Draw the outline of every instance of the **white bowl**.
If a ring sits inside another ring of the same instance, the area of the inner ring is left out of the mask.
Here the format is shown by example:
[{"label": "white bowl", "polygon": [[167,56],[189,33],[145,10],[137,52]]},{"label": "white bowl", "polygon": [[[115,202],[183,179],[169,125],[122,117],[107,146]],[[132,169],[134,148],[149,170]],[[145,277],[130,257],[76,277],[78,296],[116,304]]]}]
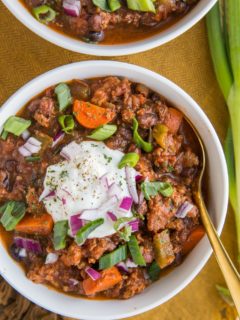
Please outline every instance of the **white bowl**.
[{"label": "white bowl", "polygon": [[[119,62],[99,61],[87,61],[67,65],[48,72],[32,80],[16,92],[0,109],[0,129],[7,118],[20,110],[28,101],[46,88],[62,81],[67,81],[77,78],[88,78],[112,75],[126,77],[137,82],[143,83],[155,91],[160,93],[181,110],[192,122],[201,135],[207,151],[209,177],[208,182],[210,191],[208,208],[218,232],[222,231],[227,211],[228,197],[228,178],[225,160],[221,145],[212,125],[204,113],[194,100],[175,84],[163,77],[149,70],[133,65]],[[0,273],[16,290],[33,302],[47,309],[62,315],[79,319],[90,319],[101,320],[118,319],[135,315],[151,309],[163,303],[175,295],[191,282],[204,266],[212,252],[209,242],[205,236],[190,254],[186,258],[182,264],[150,286],[142,293],[128,300],[107,300],[101,301],[76,298],[49,289],[45,286],[35,284],[27,279],[22,269],[10,257],[0,242]]]},{"label": "white bowl", "polygon": [[19,0],[1,0],[17,19],[21,21],[28,28],[43,38],[59,46],[76,52],[98,56],[113,56],[126,55],[145,51],[161,45],[177,37],[197,23],[211,8],[215,4],[217,0],[202,0],[185,16],[176,23],[158,34],[146,39],[139,41],[116,45],[104,45],[98,44],[98,45],[86,43],[55,31],[45,25],[38,22],[20,2]]}]

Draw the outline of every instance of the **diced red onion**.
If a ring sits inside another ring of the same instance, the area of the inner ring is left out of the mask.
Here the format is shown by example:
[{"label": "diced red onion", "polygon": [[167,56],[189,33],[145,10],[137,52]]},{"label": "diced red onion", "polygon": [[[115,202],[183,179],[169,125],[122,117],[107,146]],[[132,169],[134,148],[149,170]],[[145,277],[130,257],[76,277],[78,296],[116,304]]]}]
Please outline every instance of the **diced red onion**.
[{"label": "diced red onion", "polygon": [[97,271],[90,267],[87,267],[85,270],[85,272],[93,279],[91,280],[96,280],[100,278],[101,278],[101,274]]},{"label": "diced red onion", "polygon": [[30,137],[27,141],[29,143],[35,146],[36,146],[40,147],[42,144],[42,142],[41,142],[35,138],[34,137]]},{"label": "diced red onion", "polygon": [[138,174],[135,176],[135,180],[138,184],[143,178],[143,176],[139,174]]},{"label": "diced red onion", "polygon": [[72,142],[64,147],[61,151],[60,154],[62,157],[69,161],[74,159],[77,156],[76,151],[76,147],[78,146],[76,142],[72,141],[74,142]]},{"label": "diced red onion", "polygon": [[65,198],[62,198],[62,204],[65,205],[66,205],[66,201],[67,202]]},{"label": "diced red onion", "polygon": [[193,204],[187,201],[185,201],[179,208],[176,213],[175,216],[178,218],[185,218],[188,213],[192,210],[193,206]]},{"label": "diced red onion", "polygon": [[35,153],[38,153],[40,149],[40,147],[33,145],[27,142],[24,146],[26,150],[27,149],[31,154]]},{"label": "diced red onion", "polygon": [[53,139],[52,148],[53,148],[64,138],[65,134],[63,131],[59,131]]},{"label": "diced red onion", "polygon": [[24,140],[26,140],[30,137],[30,133],[27,129],[21,134],[23,135],[21,135]]},{"label": "diced red onion", "polygon": [[63,4],[64,12],[68,15],[75,17],[79,16],[80,15],[81,7],[81,2],[78,0],[63,0]]},{"label": "diced red onion", "polygon": [[128,222],[128,225],[132,228],[132,232],[135,232],[139,230],[139,221],[137,218],[136,220]]},{"label": "diced red onion", "polygon": [[55,253],[48,253],[46,257],[45,264],[51,264],[55,263],[58,259],[58,255]]},{"label": "diced red onion", "polygon": [[129,191],[130,194],[135,204],[139,202],[137,190],[136,186],[136,182],[135,178],[136,174],[135,175],[135,170],[128,166],[126,166],[125,169],[126,175],[126,179]]},{"label": "diced red onion", "polygon": [[106,173],[102,176],[101,175],[100,180],[102,185],[105,189],[106,190],[110,189],[109,188],[109,183],[107,177],[109,174],[108,172]]},{"label": "diced red onion", "polygon": [[75,279],[71,278],[68,280],[68,281],[70,285],[71,285],[75,286],[79,284],[79,281]]},{"label": "diced red onion", "polygon": [[119,206],[120,209],[123,210],[128,211],[130,210],[132,206],[133,200],[131,197],[124,197],[121,202]]},{"label": "diced red onion", "polygon": [[75,236],[78,231],[83,227],[86,222],[86,221],[80,218],[81,214],[80,212],[79,214],[73,215],[70,217],[69,222],[71,232],[72,236]]},{"label": "diced red onion", "polygon": [[109,220],[116,221],[117,221],[117,219],[116,215],[112,212],[107,212],[107,216],[111,219]]},{"label": "diced red onion", "polygon": [[47,189],[44,189],[42,193],[39,198],[39,202],[40,202],[45,198],[55,196],[56,192],[54,191],[55,190],[51,191]]},{"label": "diced red onion", "polygon": [[20,237],[14,237],[14,243],[15,243],[17,247],[26,249],[27,251],[31,251],[35,253],[41,253],[42,251],[41,246],[39,242],[39,241],[32,239]]},{"label": "diced red onion", "polygon": [[134,263],[131,259],[128,258],[125,263],[128,268],[136,268],[138,265]]},{"label": "diced red onion", "polygon": [[101,207],[91,209],[87,209],[83,210],[81,216],[83,219],[90,220],[92,219],[92,216],[96,216],[96,214],[103,213],[103,214],[106,213],[110,210],[111,210],[113,206],[117,204],[119,200],[118,199],[116,195],[114,195],[111,197],[100,206]]},{"label": "diced red onion", "polygon": [[113,183],[109,186],[108,190],[108,194],[110,197],[114,195],[120,194],[121,193],[121,189],[120,186],[115,183]]},{"label": "diced red onion", "polygon": [[119,270],[124,272],[127,273],[129,272],[128,267],[127,268],[126,264],[127,263],[121,262],[117,264],[116,265]]},{"label": "diced red onion", "polygon": [[25,248],[23,248],[19,250],[18,256],[22,258],[26,258],[27,256],[27,252]]},{"label": "diced red onion", "polygon": [[20,154],[24,157],[27,157],[32,155],[32,153],[24,147],[24,145],[20,147],[19,146],[18,150]]}]

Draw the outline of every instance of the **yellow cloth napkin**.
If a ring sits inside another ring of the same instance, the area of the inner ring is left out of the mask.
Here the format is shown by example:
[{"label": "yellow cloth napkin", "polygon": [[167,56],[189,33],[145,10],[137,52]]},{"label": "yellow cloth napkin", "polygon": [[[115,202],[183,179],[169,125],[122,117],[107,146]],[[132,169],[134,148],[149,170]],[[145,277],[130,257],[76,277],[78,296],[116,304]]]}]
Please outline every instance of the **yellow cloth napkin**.
[{"label": "yellow cloth napkin", "polygon": [[[211,62],[206,34],[205,21],[203,20],[183,35],[163,46],[146,52],[129,56],[109,58],[117,60],[136,64],[152,70],[165,76],[179,85],[195,99],[207,114],[215,128],[222,142],[223,141],[228,123],[228,113],[222,96],[215,78]],[[0,105],[19,88],[27,82],[42,73],[58,66],[73,62],[92,59],[101,59],[101,58],[74,53],[47,42],[33,33],[20,23],[4,6],[0,3]],[[225,305],[219,297],[215,289],[215,283],[224,284],[223,279],[214,257],[211,257],[208,263],[190,285],[175,297],[163,305],[151,311],[130,319],[134,320],[215,320],[226,319],[228,311]],[[228,251],[232,257],[236,256],[236,239],[233,214],[230,209],[229,211],[222,237]]]}]

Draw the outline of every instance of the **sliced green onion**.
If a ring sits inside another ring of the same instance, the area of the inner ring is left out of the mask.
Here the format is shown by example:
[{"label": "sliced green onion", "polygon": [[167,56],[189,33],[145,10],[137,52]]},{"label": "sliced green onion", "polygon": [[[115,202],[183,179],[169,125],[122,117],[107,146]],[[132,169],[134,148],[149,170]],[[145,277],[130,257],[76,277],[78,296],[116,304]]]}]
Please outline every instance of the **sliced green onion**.
[{"label": "sliced green onion", "polygon": [[66,240],[68,232],[68,221],[66,220],[61,220],[63,221],[58,221],[54,226],[54,231],[53,242],[55,250],[60,250],[65,248],[66,246]]},{"label": "sliced green onion", "polygon": [[146,152],[151,152],[153,148],[152,144],[148,142],[145,142],[141,137],[138,132],[138,122],[135,117],[134,119],[133,117],[133,139],[137,146],[142,149]]},{"label": "sliced green onion", "polygon": [[114,224],[114,226],[113,224],[115,230],[118,231],[119,228],[121,224],[129,222],[136,219],[135,217],[124,217],[117,219],[117,220]]},{"label": "sliced green onion", "polygon": [[4,140],[6,140],[8,135],[8,132],[4,130],[3,130],[1,134],[1,138]]},{"label": "sliced green onion", "polygon": [[[11,133],[17,136],[19,136],[31,125],[31,121],[16,116],[12,116],[8,118],[3,127],[4,131]],[[5,137],[6,134],[7,133],[3,133]]]},{"label": "sliced green onion", "polygon": [[136,264],[140,266],[146,266],[146,263],[143,256],[142,255],[141,251],[136,238],[135,235],[131,235],[130,239],[128,243],[128,247],[129,249],[134,262]]},{"label": "sliced green onion", "polygon": [[127,257],[127,247],[126,245],[122,245],[115,250],[107,254],[102,256],[99,260],[99,269],[105,269],[109,268],[126,259]]},{"label": "sliced green onion", "polygon": [[9,201],[6,203],[1,207],[0,208],[0,214],[2,214],[1,220],[0,221],[5,229],[6,231],[10,231],[14,230],[16,226],[24,216],[25,215],[26,207],[24,202],[16,201]]},{"label": "sliced green onion", "polygon": [[141,184],[141,188],[144,194],[144,196],[146,200],[150,200],[151,195],[152,196],[156,196],[159,193],[166,197],[170,197],[171,196],[173,192],[173,188],[171,184],[168,182],[162,182],[156,181],[154,182],[146,181]]},{"label": "sliced green onion", "polygon": [[28,156],[30,157],[25,157],[25,160],[28,162],[35,162],[40,161],[41,157],[40,159],[40,156]]},{"label": "sliced green onion", "polygon": [[135,167],[139,160],[139,155],[136,153],[132,152],[132,153],[125,154],[121,160],[118,166],[119,170],[120,169],[128,165],[128,166],[133,167]]},{"label": "sliced green onion", "polygon": [[61,83],[56,86],[54,91],[57,96],[59,106],[59,110],[62,111],[68,107],[72,102],[72,98],[69,86],[68,85],[64,83]]},{"label": "sliced green onion", "polygon": [[119,0],[108,0],[108,4],[110,9],[112,12],[118,10],[121,6],[121,4]]},{"label": "sliced green onion", "polygon": [[62,131],[63,131],[68,134],[70,134],[73,130],[75,125],[74,121],[73,116],[69,115],[62,115],[58,117],[59,124],[61,125]]},{"label": "sliced green onion", "polygon": [[156,11],[155,7],[152,0],[127,0],[127,5],[129,9],[137,11],[147,12],[151,12],[155,13]]},{"label": "sliced green onion", "polygon": [[99,141],[102,141],[109,138],[110,137],[116,132],[117,128],[117,126],[115,125],[104,125],[100,127],[92,131],[92,133],[86,137]]},{"label": "sliced green onion", "polygon": [[149,276],[152,281],[154,281],[158,280],[161,272],[161,270],[156,261],[153,261],[151,265],[150,266],[147,271]]},{"label": "sliced green onion", "polygon": [[82,245],[85,241],[89,235],[91,233],[98,227],[104,223],[104,219],[102,218],[100,218],[93,221],[91,221],[84,226],[77,232],[76,237],[76,241],[78,245]]},{"label": "sliced green onion", "polygon": [[53,10],[53,9],[46,5],[44,5],[34,8],[33,9],[33,13],[37,20],[41,22],[41,23],[45,23],[50,22],[54,20],[56,16],[56,11]]}]

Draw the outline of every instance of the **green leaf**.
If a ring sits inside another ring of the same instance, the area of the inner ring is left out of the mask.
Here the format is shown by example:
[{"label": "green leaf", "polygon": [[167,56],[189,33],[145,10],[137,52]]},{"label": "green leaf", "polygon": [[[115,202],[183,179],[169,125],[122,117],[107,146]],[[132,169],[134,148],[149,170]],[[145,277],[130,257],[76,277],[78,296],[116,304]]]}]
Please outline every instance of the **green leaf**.
[{"label": "green leaf", "polygon": [[76,241],[78,245],[82,245],[85,241],[89,235],[91,233],[98,227],[104,223],[104,219],[102,218],[100,218],[93,221],[91,221],[85,225],[77,232],[76,237]]},{"label": "green leaf", "polygon": [[63,221],[58,221],[54,226],[54,231],[53,242],[55,250],[60,250],[65,248],[66,246],[66,241],[68,230],[68,221],[66,220],[61,220]]},{"label": "green leaf", "polygon": [[87,136],[88,138],[93,139],[98,141],[102,141],[107,139],[113,135],[117,130],[117,126],[115,125],[110,125],[106,124],[108,125],[104,125],[94,130],[93,130],[91,134]]},{"label": "green leaf", "polygon": [[141,251],[136,238],[135,235],[131,235],[130,239],[128,243],[128,247],[129,249],[134,262],[136,264],[140,266],[146,266],[146,263],[143,256],[142,255]]},{"label": "green leaf", "polygon": [[146,152],[150,153],[153,149],[153,147],[151,143],[147,142],[144,141],[141,137],[138,132],[138,122],[135,117],[134,119],[133,117],[133,139],[137,146],[142,149]]},{"label": "green leaf", "polygon": [[127,257],[127,247],[126,245],[122,245],[115,250],[109,253],[102,256],[99,260],[99,268],[100,270],[109,268],[126,259]]},{"label": "green leaf", "polygon": [[152,281],[154,281],[158,280],[160,276],[161,270],[156,261],[153,261],[149,268],[147,270],[149,276]]},{"label": "green leaf", "polygon": [[25,215],[26,207],[24,202],[16,201],[9,201],[3,205],[0,209],[0,213],[2,214],[0,221],[5,229],[6,231],[10,231],[14,230],[16,226],[21,220],[24,216]]},{"label": "green leaf", "polygon": [[167,182],[162,182],[156,181],[154,182],[146,181],[141,184],[141,188],[144,194],[144,196],[146,200],[150,200],[150,198],[155,196],[159,193],[166,197],[170,197],[171,196],[173,192],[173,188],[171,184]]}]

